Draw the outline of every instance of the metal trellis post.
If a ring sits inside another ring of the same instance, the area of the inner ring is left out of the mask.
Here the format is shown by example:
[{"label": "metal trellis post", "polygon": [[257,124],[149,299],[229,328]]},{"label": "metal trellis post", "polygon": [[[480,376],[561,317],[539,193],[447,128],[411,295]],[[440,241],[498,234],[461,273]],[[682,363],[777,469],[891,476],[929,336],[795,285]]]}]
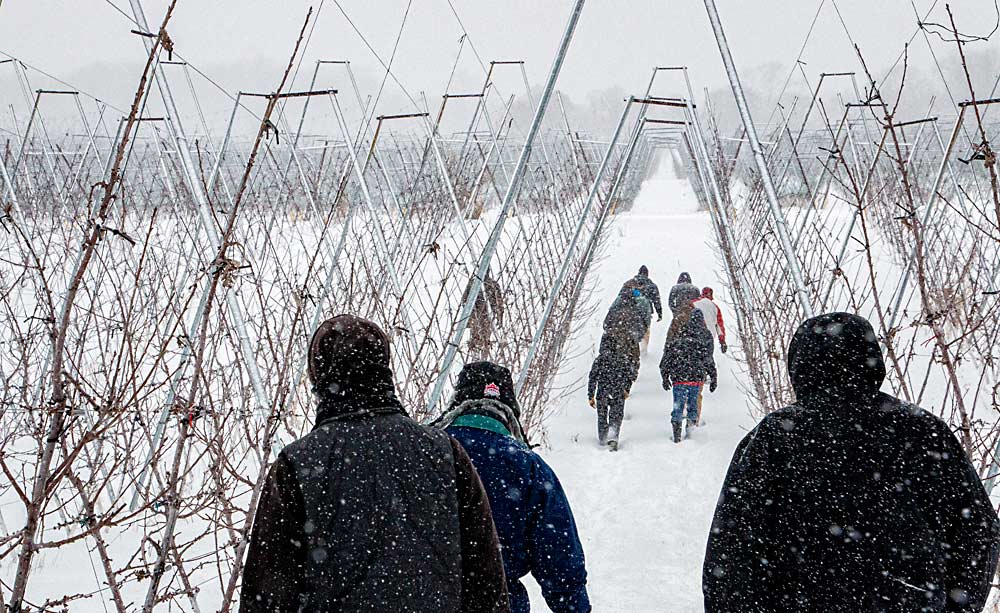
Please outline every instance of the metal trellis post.
[{"label": "metal trellis post", "polygon": [[798,260],[791,242],[786,222],[783,215],[763,149],[759,140],[719,16],[714,0],[704,0],[708,14],[742,121],[746,131],[756,165],[761,178],[775,228],[788,270],[793,282],[796,296],[804,316],[808,318],[813,316],[813,309]]},{"label": "metal trellis post", "polygon": [[483,250],[466,299],[459,314],[454,333],[448,347],[434,386],[429,398],[427,407],[429,414],[433,412],[440,398],[478,297],[511,207],[517,194],[520,181],[524,174],[532,149],[533,142],[539,130],[586,0],[576,0],[559,48],[548,76],[547,81],[505,195],[497,221]]}]

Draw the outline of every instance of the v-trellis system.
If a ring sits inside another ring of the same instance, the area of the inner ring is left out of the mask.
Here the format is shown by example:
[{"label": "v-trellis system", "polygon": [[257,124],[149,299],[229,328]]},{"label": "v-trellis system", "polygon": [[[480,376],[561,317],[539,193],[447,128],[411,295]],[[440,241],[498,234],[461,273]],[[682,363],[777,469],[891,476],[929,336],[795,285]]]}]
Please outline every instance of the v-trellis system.
[{"label": "v-trellis system", "polygon": [[[626,210],[658,160],[677,155],[714,228],[722,279],[738,326],[734,352],[749,375],[751,404],[764,412],[791,401],[784,344],[803,317],[833,309],[853,310],[871,318],[885,348],[892,390],[950,420],[992,491],[999,469],[997,348],[1000,344],[1000,204],[988,114],[998,92],[944,104],[931,100],[924,115],[896,119],[897,104],[869,74],[860,55],[853,71],[821,74],[814,87],[798,62],[808,102],[782,100],[766,123],[755,125],[713,0],[704,0],[738,110],[738,122],[728,126],[706,93],[698,102],[685,66],[655,66],[645,89],[625,99],[608,141],[576,130],[555,87],[585,3],[575,0],[544,88],[534,97],[522,60],[483,62],[483,86],[470,92],[445,90],[435,111],[423,100],[405,113],[378,114],[379,97],[360,90],[349,60],[317,60],[302,91],[285,82],[273,93],[236,93],[224,133],[213,138],[188,62],[163,55],[164,30],[151,30],[140,0],[130,0],[131,16],[145,46],[150,71],[129,112],[66,89],[32,89],[32,69],[14,58],[0,61],[21,89],[0,157],[0,254],[2,419],[0,526],[5,554],[20,555],[12,594],[0,593],[13,610],[95,596],[118,607],[142,600],[143,610],[233,608],[255,503],[274,452],[309,429],[312,409],[304,358],[310,333],[326,316],[349,311],[375,320],[391,334],[397,388],[405,406],[420,420],[439,412],[461,363],[484,355],[513,368],[527,432],[535,433],[559,392],[551,388],[578,321],[592,308],[586,281],[612,216]],[[94,585],[55,596],[32,591],[35,558],[50,549],[90,558]],[[48,108],[69,102],[80,125],[60,137],[48,123]],[[535,111],[530,124],[520,126],[512,109],[519,96]],[[518,91],[498,92],[497,76],[520,71]],[[25,524],[4,517],[8,503],[24,505]],[[931,53],[957,45],[922,34]],[[241,137],[240,121],[256,125],[257,140]],[[459,117],[464,130],[446,134],[446,119]]]}]

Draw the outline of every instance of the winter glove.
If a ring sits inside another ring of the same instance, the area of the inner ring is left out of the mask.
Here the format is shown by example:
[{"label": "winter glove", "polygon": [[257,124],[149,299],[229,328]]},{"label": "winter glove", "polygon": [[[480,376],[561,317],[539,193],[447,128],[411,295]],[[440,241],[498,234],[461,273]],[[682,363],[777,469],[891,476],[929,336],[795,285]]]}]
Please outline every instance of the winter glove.
[{"label": "winter glove", "polygon": [[726,353],[728,348],[726,343],[721,341],[720,342],[720,348],[722,353]]},{"label": "winter glove", "polygon": [[709,386],[709,390],[714,393],[716,391],[718,383],[717,378],[713,378]]},{"label": "winter glove", "polygon": [[588,400],[588,404],[589,404],[591,408],[596,408],[596,403],[594,398],[589,398]]}]

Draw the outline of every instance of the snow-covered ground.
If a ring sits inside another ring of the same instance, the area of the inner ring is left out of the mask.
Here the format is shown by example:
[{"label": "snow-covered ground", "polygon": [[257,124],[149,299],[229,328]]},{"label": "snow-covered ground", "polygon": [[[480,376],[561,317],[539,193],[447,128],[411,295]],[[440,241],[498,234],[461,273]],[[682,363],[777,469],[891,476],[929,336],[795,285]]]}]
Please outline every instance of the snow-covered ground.
[{"label": "snow-covered ground", "polygon": [[[702,612],[701,567],[714,508],[731,455],[741,437],[754,425],[738,383],[737,363],[715,350],[721,380],[716,394],[705,394],[704,424],[690,439],[676,445],[670,439],[670,394],[662,389],[657,367],[670,317],[668,313],[660,323],[654,323],[649,354],[643,357],[639,378],[627,403],[619,453],[611,453],[597,445],[595,413],[587,404],[585,388],[572,395],[547,423],[549,448],[540,450],[562,481],[575,513],[588,562],[589,588],[595,612]],[[666,296],[681,271],[688,271],[698,286],[711,285],[731,328],[735,327],[712,246],[711,224],[707,212],[697,212],[696,198],[686,179],[673,178],[669,164],[662,164],[659,173],[645,183],[631,212],[618,215],[608,237],[606,257],[594,272],[600,304],[569,353],[576,356],[564,371],[562,384],[584,383],[600,339],[603,315],[624,281],[645,264],[660,287],[666,311]],[[536,586],[531,586],[533,610],[547,610]],[[730,329],[730,346],[738,343],[735,329]]]}]

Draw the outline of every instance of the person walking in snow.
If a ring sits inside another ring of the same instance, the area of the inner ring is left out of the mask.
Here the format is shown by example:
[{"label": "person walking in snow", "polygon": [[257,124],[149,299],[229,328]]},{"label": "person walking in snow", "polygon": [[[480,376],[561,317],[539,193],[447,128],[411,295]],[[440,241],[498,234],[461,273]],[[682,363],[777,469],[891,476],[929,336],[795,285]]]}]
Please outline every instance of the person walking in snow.
[{"label": "person walking in snow", "polygon": [[718,305],[714,302],[714,293],[712,287],[703,287],[700,298],[693,302],[695,307],[702,312],[704,319],[709,330],[719,343],[719,347],[722,353],[726,353],[728,348],[726,341],[726,332],[723,318],[721,310]]},{"label": "person walking in snow", "polygon": [[649,328],[653,307],[643,295],[637,284],[630,280],[625,283],[606,315],[603,326],[605,332],[613,334],[634,344],[637,352],[640,343]]},{"label": "person walking in snow", "polygon": [[510,371],[502,366],[486,361],[467,364],[459,375],[449,409],[434,423],[460,442],[472,460],[487,492],[500,542],[510,595],[510,610],[514,613],[528,613],[530,609],[529,597],[521,579],[530,573],[541,587],[543,596],[550,610],[556,613],[588,613],[591,609],[587,589],[587,574],[583,549],[569,502],[556,475],[543,459],[530,449],[520,424],[520,412]]},{"label": "person walking in snow", "polygon": [[598,440],[601,445],[608,444],[612,451],[617,450],[621,426],[624,415],[624,404],[637,377],[639,358],[635,351],[636,345],[616,335],[606,332],[602,337],[598,356],[593,363],[589,374],[588,389],[588,401],[591,407],[596,409],[597,419]]},{"label": "person walking in snow", "polygon": [[703,567],[704,602],[707,613],[817,611],[840,612],[980,612],[991,588],[1000,548],[1000,521],[975,469],[947,423],[927,411],[879,391],[886,374],[881,348],[870,322],[850,313],[828,313],[808,320],[799,327],[788,347],[788,371],[796,398],[795,404],[770,413],[738,444],[716,508]]},{"label": "person walking in snow", "polygon": [[[487,273],[475,302],[469,321],[468,327],[470,332],[469,351],[470,355],[483,359],[488,359],[492,351],[492,337],[495,330],[503,325],[505,310],[503,291],[491,274]],[[470,283],[462,297],[463,304],[467,300],[472,284],[471,278]]]},{"label": "person walking in snow", "polygon": [[701,294],[700,290],[692,283],[690,274],[686,272],[682,272],[679,276],[677,284],[672,287],[668,297],[668,306],[675,315],[681,307],[693,302],[699,298]]},{"label": "person walking in snow", "polygon": [[685,416],[687,421],[686,436],[690,436],[692,430],[699,422],[699,399],[703,386],[707,383],[711,392],[716,391],[718,379],[714,358],[714,341],[705,324],[703,314],[690,303],[684,303],[676,313],[669,328],[662,357],[659,365],[663,388],[673,394],[673,406],[671,421],[674,443],[680,443],[682,436],[682,429]]},{"label": "person walking in snow", "polygon": [[[726,342],[726,333],[722,313],[718,305],[713,301],[713,291],[711,287],[703,287],[700,298],[694,301],[694,307],[702,312],[704,319],[709,330],[717,340],[722,353],[726,353],[728,348]],[[704,387],[702,387],[697,400],[698,414],[697,423],[701,424],[701,419]]]},{"label": "person walking in snow", "polygon": [[[639,269],[638,274],[630,280],[637,287],[642,295],[650,304],[655,311],[657,318],[657,322],[662,321],[662,306],[658,286],[650,279],[648,268],[643,264]],[[641,342],[641,349],[643,354],[647,353],[650,336],[650,327],[647,326],[646,332]]]},{"label": "person walking in snow", "polygon": [[243,613],[346,611],[440,611],[454,613],[486,613],[510,611],[503,562],[486,492],[463,446],[445,433],[420,425],[406,415],[395,393],[390,362],[390,340],[376,324],[347,314],[324,321],[315,332],[308,348],[308,371],[318,403],[314,428],[309,434],[285,447],[271,466],[256,510],[241,588],[240,609]]}]

